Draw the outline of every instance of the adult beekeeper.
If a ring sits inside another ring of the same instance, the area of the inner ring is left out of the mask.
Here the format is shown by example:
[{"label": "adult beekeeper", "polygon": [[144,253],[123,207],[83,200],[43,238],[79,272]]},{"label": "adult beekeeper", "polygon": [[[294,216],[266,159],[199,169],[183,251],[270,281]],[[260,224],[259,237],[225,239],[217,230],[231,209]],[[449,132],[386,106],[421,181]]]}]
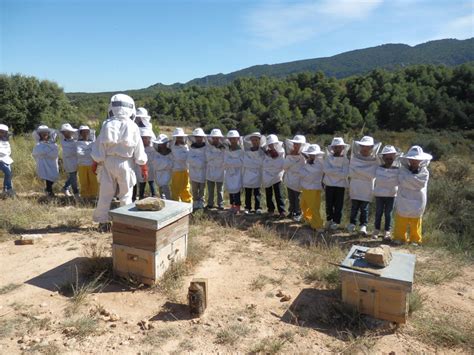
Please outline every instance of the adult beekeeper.
[{"label": "adult beekeeper", "polygon": [[136,112],[134,100],[129,96],[122,94],[116,94],[111,99],[109,106],[112,116],[104,122],[97,140],[93,145],[91,155],[95,163],[93,169],[98,171],[100,187],[98,203],[93,215],[93,220],[99,223],[99,229],[108,230],[110,226],[108,213],[111,202],[116,193],[121,205],[125,205],[132,202],[133,187],[136,183],[137,179],[133,168],[135,164],[139,165],[142,176],[145,182],[148,178],[147,157],[141,137],[139,128],[134,122]]}]

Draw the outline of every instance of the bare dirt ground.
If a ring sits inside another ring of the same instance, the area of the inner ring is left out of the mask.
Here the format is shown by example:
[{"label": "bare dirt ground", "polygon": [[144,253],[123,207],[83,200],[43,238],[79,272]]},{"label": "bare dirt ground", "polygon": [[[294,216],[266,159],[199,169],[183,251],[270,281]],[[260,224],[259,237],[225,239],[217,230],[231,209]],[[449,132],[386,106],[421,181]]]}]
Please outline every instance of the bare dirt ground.
[{"label": "bare dirt ground", "polygon": [[[193,219],[191,230],[194,245],[200,247],[201,261],[178,280],[172,292],[163,292],[160,287],[148,288],[135,288],[125,283],[112,282],[98,291],[84,294],[83,300],[64,295],[57,290],[75,278],[75,266],[87,261],[85,253],[93,247],[105,245],[106,253],[110,253],[111,234],[100,234],[85,226],[71,230],[48,232],[48,228],[40,231],[45,237],[35,245],[15,245],[12,239],[0,242],[0,354],[12,354],[25,352],[56,353],[206,353],[330,353],[473,353],[472,340],[466,339],[466,335],[472,337],[474,313],[474,271],[471,264],[459,263],[450,257],[422,248],[407,248],[407,252],[416,253],[418,258],[415,286],[419,304],[407,324],[399,327],[362,316],[348,320],[346,315],[333,306],[340,303],[337,281],[330,280],[335,271],[328,268],[324,261],[340,258],[353,243],[372,244],[370,240],[358,240],[345,235],[318,237],[310,229],[284,221],[275,222],[276,227],[265,228],[266,218],[246,217],[228,218],[223,215],[211,218],[204,216]],[[186,298],[189,282],[194,277],[207,278],[209,285],[209,305],[203,317],[195,320],[189,317]],[[286,302],[276,295],[280,291],[292,298]],[[453,333],[451,325],[459,325]]]}]

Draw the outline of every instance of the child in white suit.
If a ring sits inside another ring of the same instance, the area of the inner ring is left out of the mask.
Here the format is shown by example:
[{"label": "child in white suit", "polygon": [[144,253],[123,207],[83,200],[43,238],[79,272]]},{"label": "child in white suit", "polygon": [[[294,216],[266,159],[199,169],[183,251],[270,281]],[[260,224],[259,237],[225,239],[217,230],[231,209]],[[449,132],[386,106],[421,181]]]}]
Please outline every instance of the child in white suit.
[{"label": "child in white suit", "polygon": [[383,214],[385,217],[384,232],[384,240],[391,240],[391,221],[395,198],[398,188],[398,176],[399,172],[398,163],[399,151],[393,146],[387,145],[383,149],[381,155],[382,165],[378,166],[376,170],[374,194],[376,205],[376,211],[374,227],[373,238],[377,239],[380,233],[382,216]]},{"label": "child in white suit", "polygon": [[187,159],[189,148],[186,143],[187,134],[185,134],[183,128],[176,128],[173,133],[170,147],[173,160],[173,169],[171,183],[171,196],[173,200],[180,201],[188,203],[192,203],[192,196],[190,191],[189,174]]},{"label": "child in white suit", "polygon": [[77,157],[77,129],[73,128],[69,123],[66,123],[61,126],[60,134],[61,138],[60,141],[62,149],[62,153],[63,167],[67,174],[67,178],[64,185],[62,189],[63,193],[67,196],[72,196],[70,190],[71,186],[74,195],[77,196],[79,192],[77,180],[77,166],[78,162]]},{"label": "child in white suit", "polygon": [[286,154],[284,164],[284,168],[285,172],[283,180],[287,188],[287,192],[289,203],[289,213],[287,216],[298,222],[301,220],[300,195],[301,187],[301,172],[306,160],[300,153],[306,148],[306,138],[301,135],[295,135],[293,139],[286,139],[285,144]]},{"label": "child in white suit", "polygon": [[331,143],[327,148],[327,153],[323,168],[324,175],[323,178],[323,183],[325,187],[326,209],[326,227],[332,230],[336,230],[339,226],[341,222],[345,191],[348,185],[349,161],[347,157],[347,153],[349,149],[349,145],[345,143],[342,137],[334,137]]},{"label": "child in white suit", "polygon": [[138,185],[138,199],[144,199],[146,186],[148,183],[150,190],[150,194],[153,198],[156,195],[154,182],[155,176],[153,169],[152,163],[155,152],[155,149],[153,148],[152,141],[155,137],[155,135],[151,128],[147,127],[139,127],[140,133],[144,147],[145,152],[148,158],[147,162],[147,166],[148,170],[147,180],[144,180],[141,171],[142,168],[136,164],[135,167],[135,172],[137,179],[137,184],[134,189],[134,193],[132,199],[135,200],[137,192],[136,188]]},{"label": "child in white suit", "polygon": [[33,136],[37,143],[34,148],[32,154],[35,159],[37,167],[37,173],[39,178],[44,180],[46,185],[45,191],[47,196],[54,197],[53,186],[54,182],[58,180],[59,176],[58,155],[58,147],[55,142],[57,135],[56,131],[45,125],[41,125],[34,131]]},{"label": "child in white suit", "polygon": [[76,150],[78,162],[78,166],[77,168],[80,187],[80,193],[82,198],[92,198],[97,197],[98,191],[98,184],[96,175],[92,171],[93,160],[91,156],[92,145],[95,140],[95,131],[90,129],[87,125],[81,125],[78,130],[79,134],[77,143],[76,144]]},{"label": "child in white suit", "polygon": [[152,165],[155,176],[154,177],[159,190],[160,197],[164,199],[171,199],[170,185],[171,179],[172,174],[173,162],[171,151],[169,147],[169,141],[168,137],[164,134],[160,134],[158,138],[152,142],[157,153],[153,155]]},{"label": "child in white suit", "polygon": [[235,214],[240,213],[241,201],[242,177],[242,169],[244,152],[242,148],[242,141],[239,132],[235,130],[230,130],[227,134],[227,144],[228,146],[224,154],[224,167],[225,171],[224,176],[224,183],[226,191],[228,191],[231,205],[231,212]]},{"label": "child in white suit", "polygon": [[303,217],[306,222],[308,222],[313,229],[318,230],[323,227],[323,221],[321,217],[320,207],[321,203],[322,180],[323,174],[324,154],[321,150],[319,145],[315,144],[311,144],[306,149],[302,151],[302,155],[306,158],[306,162],[302,168],[301,173],[301,186],[302,190],[301,197],[301,208]]},{"label": "child in white suit", "polygon": [[220,211],[224,209],[224,192],[223,188],[224,178],[224,156],[225,152],[224,137],[220,129],[212,129],[208,138],[208,144],[206,152],[206,174],[208,197],[207,208],[210,209],[214,208],[214,193],[217,192],[217,207]]},{"label": "child in white suit", "polygon": [[347,228],[350,233],[354,232],[356,227],[357,215],[360,213],[359,221],[360,225],[360,234],[367,235],[368,216],[369,210],[369,204],[373,198],[373,194],[375,178],[375,173],[379,163],[377,156],[381,143],[375,143],[373,138],[369,136],[365,136],[359,141],[354,141],[352,147],[350,164],[349,165],[349,177],[350,179],[349,192],[351,200],[351,206],[350,223]]},{"label": "child in white suit", "polygon": [[394,239],[399,243],[408,241],[407,234],[407,230],[409,227],[409,240],[412,244],[417,245],[422,243],[422,218],[427,202],[427,187],[429,179],[429,172],[427,167],[432,158],[430,154],[424,153],[421,147],[417,146],[413,146],[409,150],[406,155],[400,158],[401,164],[398,181],[399,185],[398,192],[395,203],[395,216]]},{"label": "child in white suit", "polygon": [[260,214],[262,213],[261,206],[261,200],[260,189],[262,182],[262,167],[265,156],[263,148],[265,144],[265,137],[258,132],[254,132],[244,137],[244,154],[242,176],[243,186],[245,190],[245,214],[248,214],[252,213],[252,205],[251,201],[253,193],[255,201],[254,203],[255,213]]},{"label": "child in white suit", "polygon": [[11,149],[10,144],[8,140],[9,136],[9,130],[8,126],[4,124],[0,124],[0,171],[4,172],[3,188],[3,192],[7,196],[11,197],[15,195],[12,184],[12,173],[11,164],[13,163],[13,159],[11,157]]},{"label": "child in white suit", "polygon": [[262,178],[262,183],[266,193],[266,202],[269,214],[272,215],[275,213],[275,205],[273,201],[273,195],[275,195],[275,200],[279,215],[280,218],[284,218],[286,213],[285,208],[285,203],[282,192],[282,181],[284,173],[284,163],[285,155],[283,145],[283,143],[279,141],[277,136],[273,134],[266,136],[265,157],[263,161]]},{"label": "child in white suit", "polygon": [[193,209],[204,209],[204,197],[206,181],[206,137],[207,137],[202,128],[196,128],[190,136],[188,137],[190,141],[190,148],[187,157],[187,162],[189,169],[189,176],[191,183],[191,189],[193,197]]}]

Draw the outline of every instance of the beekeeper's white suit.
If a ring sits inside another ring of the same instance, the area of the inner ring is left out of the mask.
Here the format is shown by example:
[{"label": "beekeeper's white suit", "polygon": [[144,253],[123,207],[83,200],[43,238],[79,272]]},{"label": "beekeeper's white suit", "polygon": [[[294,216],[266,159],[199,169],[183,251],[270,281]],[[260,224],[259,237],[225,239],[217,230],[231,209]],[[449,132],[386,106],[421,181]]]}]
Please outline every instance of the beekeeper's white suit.
[{"label": "beekeeper's white suit", "polygon": [[285,154],[282,142],[278,141],[278,137],[274,135],[269,135],[267,138],[267,145],[274,144],[275,150],[278,154],[278,156],[274,158],[270,154],[266,154],[263,161],[262,178],[262,184],[264,188],[270,187],[277,183],[282,181],[284,172],[284,168]]},{"label": "beekeeper's white suit", "polygon": [[[266,137],[257,132],[248,135],[244,137],[244,153],[242,175],[242,182],[244,188],[260,188],[262,181],[262,167],[265,154],[262,148],[266,143]],[[256,150],[252,150],[252,145],[250,139],[253,137],[260,137],[260,148]]]},{"label": "beekeeper's white suit", "polygon": [[134,163],[144,166],[147,162],[147,158],[141,138],[139,128],[133,121],[135,114],[135,105],[132,98],[123,94],[117,94],[112,97],[109,109],[113,115],[103,124],[99,135],[96,141],[93,145],[91,155],[94,160],[102,166],[99,175],[100,188],[98,205],[93,215],[94,222],[105,223],[109,221],[109,207],[118,187],[118,196],[121,206],[132,202],[133,187],[136,183],[136,177],[133,168]]},{"label": "beekeeper's white suit", "polygon": [[[34,148],[32,154],[36,162],[37,168],[37,173],[39,178],[45,180],[53,182],[57,181],[59,177],[58,156],[58,147],[55,142],[57,135],[56,131],[45,126],[39,126],[37,130],[34,131],[33,136],[37,143]],[[48,141],[40,141],[39,132],[46,131],[49,133],[49,137]]]},{"label": "beekeeper's white suit", "polygon": [[[233,194],[240,193],[242,186],[242,169],[244,156],[244,152],[241,148],[241,142],[238,150],[230,150],[230,143],[228,143],[228,147],[224,154],[224,169],[225,167],[224,184],[225,188],[228,193]],[[232,130],[228,133],[227,137],[240,137],[236,131]]]}]

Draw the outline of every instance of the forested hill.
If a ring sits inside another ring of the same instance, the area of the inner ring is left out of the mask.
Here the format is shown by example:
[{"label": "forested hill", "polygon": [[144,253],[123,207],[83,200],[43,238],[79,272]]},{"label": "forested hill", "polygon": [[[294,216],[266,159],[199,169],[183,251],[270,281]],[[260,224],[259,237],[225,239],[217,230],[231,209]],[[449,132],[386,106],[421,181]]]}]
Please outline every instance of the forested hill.
[{"label": "forested hill", "polygon": [[[321,71],[328,77],[343,78],[360,74],[365,74],[376,68],[381,68],[390,70],[415,64],[440,64],[448,66],[454,66],[474,60],[474,38],[464,40],[446,39],[428,42],[411,47],[405,44],[386,44],[374,47],[346,52],[331,57],[302,60],[270,65],[257,65],[227,74],[211,75],[189,81],[184,85],[213,86],[225,85],[240,77],[258,77],[265,76],[282,78],[295,73]],[[156,85],[163,87],[160,83]]]}]

